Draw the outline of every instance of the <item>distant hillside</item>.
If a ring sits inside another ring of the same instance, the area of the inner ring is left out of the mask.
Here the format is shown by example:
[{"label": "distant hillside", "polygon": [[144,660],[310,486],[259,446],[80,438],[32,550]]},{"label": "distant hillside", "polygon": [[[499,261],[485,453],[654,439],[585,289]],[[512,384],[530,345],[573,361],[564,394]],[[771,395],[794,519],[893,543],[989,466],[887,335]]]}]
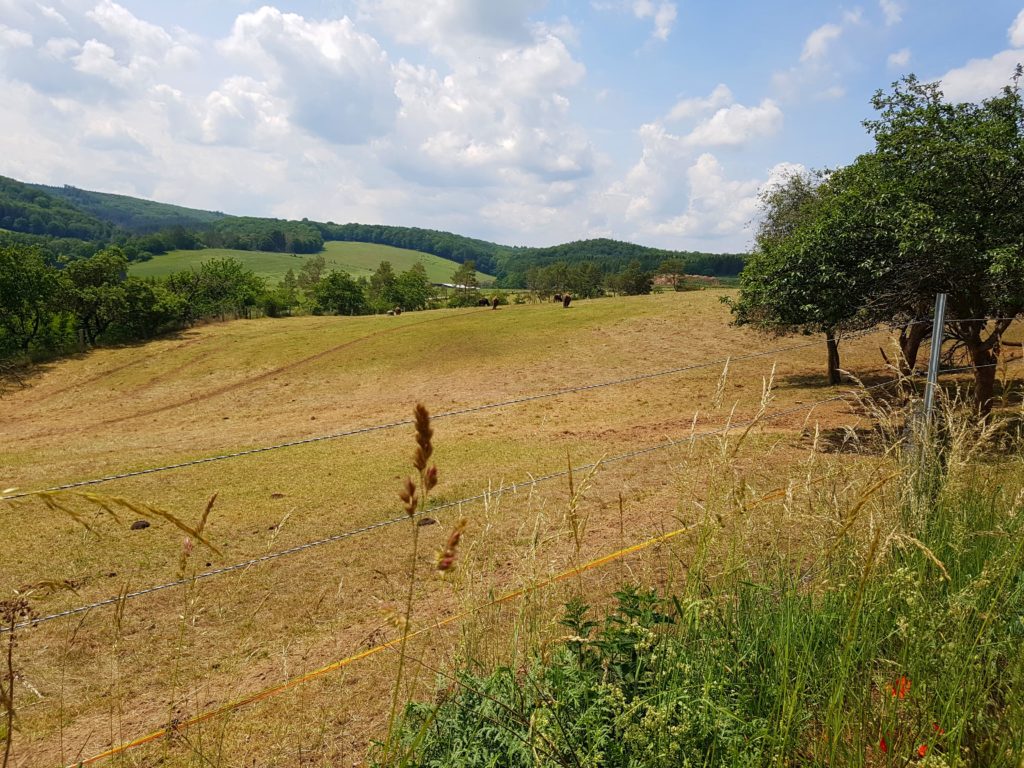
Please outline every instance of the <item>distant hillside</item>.
[{"label": "distant hillside", "polygon": [[325,224],[317,224],[324,240],[350,241],[381,244],[425,252],[459,263],[474,261],[477,269],[489,274],[500,274],[500,258],[513,249],[498,244],[443,231],[410,227],[359,224],[355,223],[340,225],[329,222]]},{"label": "distant hillside", "polygon": [[53,187],[42,185],[25,185],[62,199],[79,210],[135,234],[147,234],[176,227],[191,229],[204,227],[226,218],[226,214],[189,208],[127,196],[83,190],[72,186]]},{"label": "distant hillside", "polygon": [[75,188],[30,185],[0,176],[0,228],[48,240],[43,244],[49,255],[73,259],[87,250],[109,244],[120,245],[132,262],[184,249],[224,249],[283,254],[320,253],[329,242],[356,242],[416,251],[459,263],[474,261],[479,272],[496,277],[500,286],[525,287],[530,270],[561,262],[570,265],[585,263],[594,264],[605,275],[619,272],[636,260],[643,271],[654,271],[666,260],[680,261],[684,272],[714,276],[735,276],[743,269],[744,255],[658,249],[606,238],[577,241],[549,247],[513,247],[443,231],[413,227],[290,220],[236,216]]},{"label": "distant hillside", "polygon": [[744,265],[744,256],[740,254],[714,254],[699,252],[658,249],[605,238],[577,241],[544,248],[522,248],[510,249],[499,259],[500,270],[505,282],[522,282],[530,268],[547,266],[559,262],[574,264],[585,262],[597,262],[605,272],[619,272],[634,260],[639,261],[641,268],[647,271],[655,271],[664,261],[681,260],[685,272],[712,276],[737,276]]},{"label": "distant hillside", "polygon": [[666,260],[675,259],[682,261],[686,272],[714,276],[736,276],[742,270],[744,262],[743,254],[723,254],[657,249],[610,239],[591,239],[543,248],[507,246],[442,231],[400,226],[317,223],[325,241],[339,240],[378,243],[430,253],[461,263],[472,259],[480,270],[498,276],[501,284],[510,287],[525,285],[526,274],[531,267],[545,267],[557,262],[572,264],[587,261],[597,263],[604,272],[619,272],[633,260],[638,260],[644,270],[654,270]]},{"label": "distant hillside", "polygon": [[84,240],[107,240],[114,232],[113,225],[75,207],[66,201],[43,190],[7,177],[0,176],[0,228],[16,232],[62,238],[76,238]]},{"label": "distant hillside", "polygon": [[[370,276],[383,261],[389,261],[397,274],[406,271],[416,263],[423,264],[430,282],[450,282],[457,265],[451,261],[431,254],[377,244],[333,241],[326,243],[323,252],[319,254],[324,257],[327,270],[346,272],[355,278]],[[297,273],[302,266],[313,255],[209,248],[200,250],[180,250],[157,256],[149,260],[131,264],[129,274],[140,277],[159,277],[178,271],[197,268],[201,263],[215,258],[232,257],[237,259],[256,274],[275,284],[282,280],[289,269]],[[477,271],[477,277],[481,284],[493,283],[494,277]]]}]

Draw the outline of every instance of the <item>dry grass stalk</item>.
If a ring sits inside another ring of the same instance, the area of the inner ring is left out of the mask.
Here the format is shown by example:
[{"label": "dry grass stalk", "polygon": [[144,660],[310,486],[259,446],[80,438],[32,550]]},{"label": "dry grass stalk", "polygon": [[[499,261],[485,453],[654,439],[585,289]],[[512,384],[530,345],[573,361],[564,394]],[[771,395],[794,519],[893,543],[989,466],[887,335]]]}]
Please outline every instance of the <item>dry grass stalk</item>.
[{"label": "dry grass stalk", "polygon": [[[438,473],[436,465],[429,463],[433,450],[432,438],[434,433],[431,425],[429,412],[423,404],[416,404],[414,411],[416,449],[413,456],[413,466],[418,472],[418,480],[408,476],[398,495],[410,522],[412,531],[412,548],[404,613],[401,617],[401,641],[399,645],[399,658],[384,744],[383,763],[388,764],[398,743],[395,728],[407,651],[407,644],[412,625],[412,616],[416,575],[420,527],[415,519],[416,513],[425,511],[429,492],[438,484]],[[460,531],[453,545],[452,563],[454,563],[454,547],[462,536]]]}]

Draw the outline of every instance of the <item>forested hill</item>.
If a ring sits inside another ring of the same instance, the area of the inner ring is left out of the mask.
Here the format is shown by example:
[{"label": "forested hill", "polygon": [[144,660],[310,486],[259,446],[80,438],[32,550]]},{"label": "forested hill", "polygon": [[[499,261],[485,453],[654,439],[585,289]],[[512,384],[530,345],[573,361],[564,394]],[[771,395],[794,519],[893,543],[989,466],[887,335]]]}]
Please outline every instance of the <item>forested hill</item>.
[{"label": "forested hill", "polygon": [[570,264],[595,261],[604,272],[618,272],[634,261],[639,261],[642,269],[652,271],[667,261],[679,261],[687,273],[717,276],[737,276],[744,265],[744,255],[664,250],[606,238],[576,241],[549,247],[512,247],[441,231],[409,227],[356,224],[318,224],[324,240],[343,240],[376,243],[426,252],[461,263],[472,259],[480,271],[497,276],[506,287],[526,285],[526,275],[532,267],[544,267],[559,262]]},{"label": "forested hill", "polygon": [[575,264],[585,262],[597,262],[605,272],[619,272],[636,260],[643,270],[654,271],[666,262],[678,262],[686,273],[716,276],[737,276],[744,265],[744,254],[715,254],[687,251],[676,251],[652,248],[613,239],[601,238],[579,241],[543,248],[523,248],[509,249],[500,262],[500,268],[506,282],[522,282],[531,268],[548,266],[555,263]]},{"label": "forested hill", "polygon": [[351,241],[380,244],[424,252],[460,263],[473,261],[479,271],[496,276],[504,287],[525,287],[530,270],[561,262],[569,265],[589,262],[606,274],[619,272],[635,261],[641,270],[654,271],[667,261],[676,265],[677,271],[718,276],[739,274],[744,256],[658,249],[610,239],[594,239],[541,248],[508,246],[449,232],[414,227],[289,220],[236,216],[75,188],[32,185],[0,176],[0,231],[0,242],[38,242],[51,259],[73,259],[88,255],[107,245],[119,245],[130,260],[145,260],[173,250],[211,248],[305,254],[321,252],[324,241]]},{"label": "forested hill", "polygon": [[7,230],[35,235],[86,240],[105,241],[111,237],[115,229],[112,224],[77,208],[66,201],[16,180],[0,176],[0,228]]},{"label": "forested hill", "polygon": [[148,234],[176,227],[191,229],[204,227],[225,218],[227,214],[190,208],[121,195],[84,190],[70,186],[54,187],[29,183],[27,187],[64,200],[77,209],[135,234]]}]

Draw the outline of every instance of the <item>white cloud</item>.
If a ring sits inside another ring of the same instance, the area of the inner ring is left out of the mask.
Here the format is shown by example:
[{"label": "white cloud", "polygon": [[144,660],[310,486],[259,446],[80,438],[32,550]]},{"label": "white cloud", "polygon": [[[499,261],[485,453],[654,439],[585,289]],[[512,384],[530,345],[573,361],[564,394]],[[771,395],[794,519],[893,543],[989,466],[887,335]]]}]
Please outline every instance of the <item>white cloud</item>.
[{"label": "white cloud", "polygon": [[833,23],[826,23],[810,33],[806,39],[800,58],[801,63],[824,57],[831,42],[839,38],[843,30],[841,26]]},{"label": "white cloud", "polygon": [[755,138],[770,136],[778,132],[782,126],[783,114],[777,103],[770,99],[764,99],[759,106],[752,107],[736,104],[720,109],[711,117],[701,123],[683,138],[683,143],[690,146],[736,146],[744,144]]},{"label": "white cloud", "polygon": [[707,97],[695,97],[681,100],[674,105],[665,119],[671,122],[686,120],[715,109],[731,104],[733,100],[733,95],[730,89],[724,84],[718,84]]},{"label": "white cloud", "polygon": [[1024,63],[1024,35],[1024,9],[1016,17],[1008,29],[1007,36],[1012,49],[1002,51],[987,59],[972,59],[962,66],[950,70],[941,76],[942,90],[948,98],[958,101],[976,101],[996,95],[1004,86],[1009,85],[1016,66]]},{"label": "white cloud", "polygon": [[232,77],[223,82],[220,87],[207,96],[201,121],[201,135],[204,142],[213,144],[258,145],[267,138],[278,139],[287,135],[289,125],[285,115],[287,111],[282,101],[271,94],[266,84],[248,77]]},{"label": "white cloud", "polygon": [[704,153],[687,169],[688,199],[685,211],[654,225],[654,231],[660,234],[714,241],[723,238],[738,239],[741,233],[754,223],[759,210],[760,192],[767,186],[779,183],[787,175],[803,170],[803,166],[791,163],[780,163],[769,169],[766,179],[730,179],[718,159],[710,153]]},{"label": "white cloud", "polygon": [[251,61],[261,70],[269,90],[289,106],[291,120],[314,135],[339,144],[358,144],[386,133],[393,125],[399,103],[394,92],[394,74],[386,53],[373,37],[358,30],[348,17],[322,22],[310,21],[299,15],[265,6],[255,12],[237,16],[230,36],[221,45],[222,50],[242,61]]},{"label": "white cloud", "polygon": [[887,63],[890,68],[897,69],[905,68],[909,64],[911,57],[911,53],[908,48],[904,48],[891,54],[887,57]]},{"label": "white cloud", "polygon": [[100,0],[89,8],[83,3],[61,2],[60,9],[36,3],[16,3],[10,14],[4,9],[5,15],[17,16],[22,29],[21,40],[31,39],[33,45],[8,56],[6,76],[52,94],[66,94],[83,101],[105,98],[123,99],[130,93],[139,93],[159,79],[173,77],[195,63],[199,54],[181,31],[172,33],[159,26],[139,19],[125,8],[110,0]]},{"label": "white cloud", "polygon": [[66,17],[54,8],[39,4],[38,8],[42,15],[52,20],[65,27],[70,27]]},{"label": "white cloud", "polygon": [[1005,50],[988,59],[973,59],[963,66],[950,70],[940,77],[942,90],[946,97],[955,101],[978,101],[998,94],[1003,86],[1009,85],[1015,68],[1018,63],[1024,63],[1024,52],[1017,50]]},{"label": "white cloud", "polygon": [[20,29],[16,29],[0,24],[0,51],[6,48],[31,48],[33,44],[33,38],[30,33]]},{"label": "white cloud", "polygon": [[1015,48],[1024,48],[1024,10],[1020,11],[1008,31],[1008,37],[1011,45]]},{"label": "white cloud", "polygon": [[902,21],[904,9],[903,5],[895,0],[879,0],[879,5],[884,17],[886,26],[894,26]]},{"label": "white cloud", "polygon": [[652,36],[663,41],[668,39],[677,16],[677,8],[674,2],[661,1],[656,3],[652,0],[632,0],[632,10],[635,17],[642,20],[652,17],[655,26]]},{"label": "white cloud", "polygon": [[669,37],[678,15],[678,3],[667,0],[591,0],[591,6],[597,11],[614,11],[630,13],[637,19],[642,20],[652,19],[654,23],[654,28],[651,34],[652,39],[664,41]]},{"label": "white cloud", "polygon": [[541,0],[503,0],[497,2],[474,0],[359,0],[360,18],[380,24],[402,42],[430,45],[435,50],[459,48],[465,42],[488,41],[493,44],[528,43],[531,37],[529,19],[530,14],[542,6]]}]

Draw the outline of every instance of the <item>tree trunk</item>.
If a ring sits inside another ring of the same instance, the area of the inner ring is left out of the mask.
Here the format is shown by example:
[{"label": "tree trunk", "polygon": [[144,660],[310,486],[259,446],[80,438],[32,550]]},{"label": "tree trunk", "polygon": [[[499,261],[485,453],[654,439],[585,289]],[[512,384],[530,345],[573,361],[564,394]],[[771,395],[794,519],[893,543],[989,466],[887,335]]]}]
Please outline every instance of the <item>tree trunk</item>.
[{"label": "tree trunk", "polygon": [[976,409],[980,415],[985,416],[990,412],[994,401],[994,386],[996,377],[999,348],[998,342],[991,346],[977,338],[970,338],[966,343],[974,369],[974,395]]},{"label": "tree trunk", "polygon": [[965,343],[973,364],[975,407],[981,416],[987,416],[994,405],[994,389],[1002,335],[1012,321],[1004,318],[995,322],[995,326],[989,333],[987,338],[983,338],[987,323],[983,321],[967,321],[955,324],[956,335]]},{"label": "tree trunk", "polygon": [[902,376],[910,376],[914,370],[921,345],[931,332],[932,328],[931,323],[915,323],[901,329],[899,339],[900,352],[899,369]]},{"label": "tree trunk", "polygon": [[830,385],[837,385],[841,383],[840,366],[840,361],[838,345],[838,339],[834,330],[830,329],[825,332],[827,342],[828,364],[828,381]]}]

